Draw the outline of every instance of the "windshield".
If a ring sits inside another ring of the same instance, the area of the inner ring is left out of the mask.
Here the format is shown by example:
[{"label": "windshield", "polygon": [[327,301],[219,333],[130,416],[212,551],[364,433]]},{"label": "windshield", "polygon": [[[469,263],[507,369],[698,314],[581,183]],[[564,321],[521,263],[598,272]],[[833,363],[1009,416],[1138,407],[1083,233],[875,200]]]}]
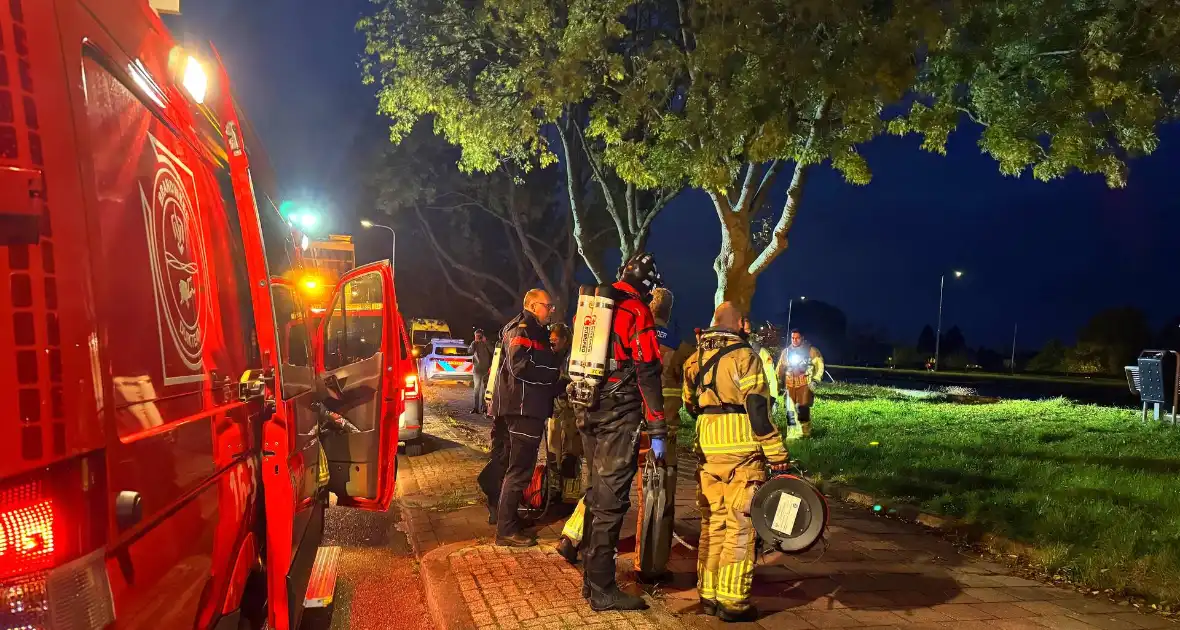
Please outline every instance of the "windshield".
[{"label": "windshield", "polygon": [[419,346],[424,346],[429,344],[431,340],[438,339],[445,339],[450,337],[450,333],[447,331],[429,331],[417,330],[412,332],[412,344]]}]

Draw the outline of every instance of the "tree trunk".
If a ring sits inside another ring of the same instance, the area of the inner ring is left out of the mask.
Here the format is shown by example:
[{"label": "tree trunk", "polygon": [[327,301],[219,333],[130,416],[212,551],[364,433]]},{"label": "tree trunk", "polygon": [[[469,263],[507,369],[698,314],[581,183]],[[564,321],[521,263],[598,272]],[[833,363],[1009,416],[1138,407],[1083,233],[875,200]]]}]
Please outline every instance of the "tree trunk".
[{"label": "tree trunk", "polygon": [[715,192],[712,196],[721,224],[721,245],[719,253],[714,262],[714,269],[717,280],[714,302],[715,306],[725,301],[731,301],[742,313],[749,313],[756,284],[756,276],[749,273],[748,268],[752,255],[750,222],[746,212],[732,210],[725,196]]}]

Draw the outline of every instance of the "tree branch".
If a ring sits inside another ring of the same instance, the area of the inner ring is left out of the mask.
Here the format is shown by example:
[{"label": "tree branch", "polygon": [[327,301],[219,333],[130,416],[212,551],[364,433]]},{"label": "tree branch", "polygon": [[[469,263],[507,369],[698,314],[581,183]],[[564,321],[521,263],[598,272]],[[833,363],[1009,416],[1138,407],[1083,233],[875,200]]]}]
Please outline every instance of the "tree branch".
[{"label": "tree branch", "polygon": [[744,213],[748,211],[747,205],[755,194],[755,176],[758,165],[752,162],[746,162],[745,167],[745,175],[736,204],[732,205],[734,212]]},{"label": "tree branch", "polygon": [[536,274],[547,292],[552,296],[556,293],[551,279],[530,245],[517,211],[515,198],[516,184],[514,180],[510,182],[509,199],[507,206],[507,210],[517,233],[523,254],[531,263]]},{"label": "tree branch", "polygon": [[680,192],[684,189],[683,185],[673,191],[661,193],[653,203],[652,207],[643,218],[642,222],[637,233],[637,238],[645,242],[649,230],[652,223],[656,217],[672,199],[678,196]]},{"label": "tree branch", "polygon": [[[455,195],[468,200],[451,206],[441,206],[433,205],[427,206],[428,209],[445,211],[456,210],[469,207],[480,209],[503,223],[507,228],[512,226],[511,221],[493,210],[480,201],[464,193],[457,191],[450,191],[436,198],[439,199],[443,198],[449,195]],[[531,234],[528,234],[528,238],[535,244],[540,246],[553,253],[557,253],[551,246],[542,239]]]},{"label": "tree branch", "polygon": [[604,173],[591,151],[585,134],[575,121],[574,126],[580,138],[585,155],[594,175],[594,179],[598,181],[603,192],[608,212],[611,216],[617,228],[620,247],[623,251],[624,259],[632,252],[626,251],[629,244],[626,225],[618,210],[613,193],[609,186]]},{"label": "tree branch", "polygon": [[784,163],[781,159],[775,159],[767,168],[758,187],[751,205],[751,211],[756,212],[763,206],[768,195]]},{"label": "tree branch", "polygon": [[788,187],[787,196],[782,213],[773,230],[770,240],[753,262],[746,269],[751,276],[756,276],[763,272],[776,257],[786,249],[789,232],[796,217],[803,188],[806,182],[807,171],[811,151],[818,138],[820,128],[829,110],[831,101],[830,97],[825,97],[818,109],[815,122],[810,129],[804,148],[796,161],[792,179]]},{"label": "tree branch", "polygon": [[[495,307],[490,299],[482,289],[477,289],[473,292],[466,289],[459,285],[451,275],[439,250],[432,247],[431,249],[439,266],[445,281],[456,293],[481,307],[495,319],[501,321],[505,320],[509,317],[499,309]],[[418,218],[424,221],[419,213]],[[425,229],[429,230],[424,223]]]},{"label": "tree branch", "polygon": [[495,275],[478,271],[460,263],[443,248],[438,242],[431,227],[423,215],[419,206],[414,203],[414,211],[434,251],[454,268],[468,275],[486,280],[496,285],[511,295],[515,290]]},{"label": "tree branch", "polygon": [[566,178],[566,185],[573,225],[571,232],[572,240],[576,242],[578,251],[597,282],[602,284],[605,280],[605,275],[599,260],[591,260],[587,253],[586,243],[582,237],[584,213],[582,205],[582,193],[586,187],[581,183],[581,178],[575,166],[565,125],[571,123],[568,110],[563,119],[556,125],[562,150],[565,158]]}]

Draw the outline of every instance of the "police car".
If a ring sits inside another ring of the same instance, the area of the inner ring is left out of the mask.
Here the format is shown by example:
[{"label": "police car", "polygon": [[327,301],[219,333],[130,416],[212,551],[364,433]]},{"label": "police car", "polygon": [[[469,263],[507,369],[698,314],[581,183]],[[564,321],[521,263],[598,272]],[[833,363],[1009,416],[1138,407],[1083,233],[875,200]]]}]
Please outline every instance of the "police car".
[{"label": "police car", "polygon": [[450,382],[457,382],[472,386],[474,381],[473,362],[473,357],[466,342],[459,339],[432,339],[428,347],[429,351],[421,360],[421,370],[424,380],[429,383]]}]

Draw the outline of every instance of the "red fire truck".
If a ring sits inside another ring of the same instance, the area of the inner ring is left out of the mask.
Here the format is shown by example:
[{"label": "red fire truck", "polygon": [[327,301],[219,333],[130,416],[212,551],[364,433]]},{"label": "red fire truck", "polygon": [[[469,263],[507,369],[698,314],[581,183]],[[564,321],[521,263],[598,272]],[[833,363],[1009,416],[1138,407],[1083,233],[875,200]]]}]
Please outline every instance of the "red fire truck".
[{"label": "red fire truck", "polygon": [[330,492],[340,505],[384,511],[393,497],[399,412],[418,391],[387,261],[358,268],[341,277],[320,326],[310,329],[292,279],[300,276],[298,253],[272,202],[274,185],[260,147],[234,105],[227,75],[212,50],[179,47],[145,0],[7,0],[0,7],[0,630],[126,628],[296,628],[305,607],[327,604],[332,594],[335,554],[319,545]]}]

